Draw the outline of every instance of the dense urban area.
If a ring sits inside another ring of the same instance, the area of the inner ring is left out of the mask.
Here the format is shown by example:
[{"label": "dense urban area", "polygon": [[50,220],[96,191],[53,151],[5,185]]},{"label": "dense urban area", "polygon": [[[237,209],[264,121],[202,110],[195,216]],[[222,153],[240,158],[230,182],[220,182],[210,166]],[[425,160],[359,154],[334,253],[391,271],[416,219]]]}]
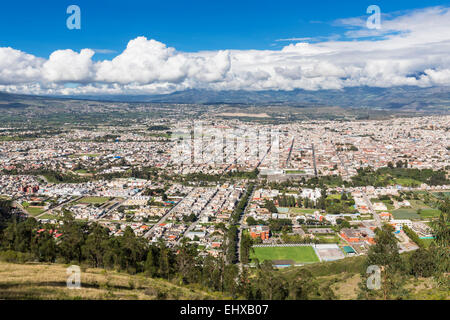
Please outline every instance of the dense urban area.
[{"label": "dense urban area", "polygon": [[[449,247],[450,145],[450,116],[390,117],[383,119],[298,119],[270,122],[268,114],[222,113],[197,118],[192,110],[154,118],[135,118],[124,126],[114,121],[51,123],[39,126],[19,125],[12,120],[0,126],[1,260],[14,263],[43,262],[83,265],[87,268],[101,268],[161,279],[225,297],[253,299],[422,298],[448,298]],[[383,276],[387,280],[380,290],[370,290],[356,284],[367,282],[366,265],[384,265]],[[355,277],[326,281],[320,277],[338,274],[333,268],[355,270]],[[169,289],[149,294],[159,299],[179,298]],[[412,290],[421,287],[434,289],[430,294]],[[354,292],[347,293],[341,288],[353,284]],[[345,284],[340,287],[333,284],[340,281]]]}]

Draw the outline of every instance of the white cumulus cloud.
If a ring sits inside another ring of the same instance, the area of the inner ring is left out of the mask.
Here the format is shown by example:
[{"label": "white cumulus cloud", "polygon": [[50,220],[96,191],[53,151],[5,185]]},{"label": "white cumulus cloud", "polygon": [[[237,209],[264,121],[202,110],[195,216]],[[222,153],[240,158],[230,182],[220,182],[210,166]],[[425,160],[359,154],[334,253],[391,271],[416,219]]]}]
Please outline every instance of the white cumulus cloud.
[{"label": "white cumulus cloud", "polygon": [[87,49],[83,49],[79,54],[69,49],[67,50],[58,50],[52,53],[47,61],[44,63],[42,72],[43,77],[50,82],[62,82],[66,81],[79,82],[86,82],[90,81],[94,74],[93,63],[92,58],[95,53],[93,50]]},{"label": "white cumulus cloud", "polygon": [[46,60],[9,47],[0,48],[0,90],[38,94],[147,94],[164,93],[193,88],[220,90],[292,90],[297,88],[310,90],[327,89],[338,89],[351,86],[370,86],[385,87],[405,85],[424,86],[450,86],[450,7],[432,7],[396,14],[383,16],[381,30],[370,30],[365,28],[365,17],[338,20],[336,24],[352,28],[344,36],[350,40],[342,41],[328,39],[321,42],[307,43],[308,38],[298,38],[298,43],[288,45],[279,50],[232,50],[188,52],[178,51],[156,40],[139,37],[130,41],[125,50],[110,60],[95,61],[93,57],[98,49],[84,49],[78,52],[68,49],[55,51]]}]

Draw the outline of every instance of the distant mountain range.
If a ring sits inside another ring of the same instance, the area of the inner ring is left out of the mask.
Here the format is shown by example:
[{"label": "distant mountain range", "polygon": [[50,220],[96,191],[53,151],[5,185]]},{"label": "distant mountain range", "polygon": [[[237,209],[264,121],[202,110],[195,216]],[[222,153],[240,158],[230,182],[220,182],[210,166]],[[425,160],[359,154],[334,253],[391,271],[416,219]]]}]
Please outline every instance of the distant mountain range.
[{"label": "distant mountain range", "polygon": [[310,91],[298,89],[291,91],[223,91],[201,90],[189,90],[161,95],[141,95],[131,96],[127,95],[89,96],[72,96],[76,98],[129,102],[185,103],[190,104],[253,104],[260,105],[283,104],[290,104],[310,106],[329,106],[352,107],[386,108],[390,109],[405,108],[417,110],[427,108],[445,108],[450,106],[450,87],[434,87],[430,88],[408,87],[378,88],[370,87],[354,87],[341,90],[328,90]]},{"label": "distant mountain range", "polygon": [[[428,109],[444,111],[450,111],[450,87],[437,87],[425,88],[403,87],[384,88],[362,87],[346,88],[342,90],[330,90],[308,91],[304,90],[282,91],[223,91],[201,90],[189,90],[161,95],[110,95],[34,97],[36,99],[74,99],[104,101],[127,102],[166,103],[189,104],[234,104],[257,105],[272,105],[276,104],[302,106],[308,107],[313,106],[335,106],[357,108],[377,108],[386,109],[419,110],[425,111]],[[30,100],[31,96],[0,93],[0,101],[13,103],[22,100]]]}]

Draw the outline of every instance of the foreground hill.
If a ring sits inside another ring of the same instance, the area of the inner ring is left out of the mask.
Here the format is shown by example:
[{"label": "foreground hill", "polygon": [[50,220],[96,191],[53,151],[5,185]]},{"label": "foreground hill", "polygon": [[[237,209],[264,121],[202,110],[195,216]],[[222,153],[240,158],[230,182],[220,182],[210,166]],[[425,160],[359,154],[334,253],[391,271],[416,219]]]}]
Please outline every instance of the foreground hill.
[{"label": "foreground hill", "polygon": [[[133,275],[100,269],[88,268],[82,270],[80,291],[66,288],[66,271],[67,265],[57,264],[20,264],[0,262],[0,299],[59,299],[66,300],[75,299],[98,300],[114,300],[118,299],[137,300],[162,300],[166,299],[175,300],[203,300],[226,299],[230,298],[220,293],[208,292],[193,287],[176,285],[165,280],[149,278],[142,275]],[[361,278],[360,274],[365,257],[361,256],[338,261],[313,264],[298,268],[290,268],[279,271],[285,278],[293,280],[301,275],[303,269],[309,271],[315,278],[320,286],[330,286],[337,300],[353,300],[358,298],[358,288]],[[409,293],[403,299],[433,300],[450,300],[449,292],[443,288],[439,288],[432,278],[415,278],[411,276],[407,279],[405,287]]]},{"label": "foreground hill", "polygon": [[[364,262],[367,256],[356,256],[347,258],[340,260],[306,265],[300,268],[289,268],[281,271],[285,277],[292,280],[295,279],[302,270],[307,270],[313,275],[318,282],[320,286],[330,286],[334,293],[337,300],[353,300],[358,299],[358,287],[361,281],[361,273],[364,272]],[[450,291],[443,287],[439,287],[432,277],[427,278],[410,276],[405,279],[405,287],[406,291],[402,299],[409,300],[450,300]],[[411,253],[404,253],[403,256],[407,256]]]},{"label": "foreground hill", "polygon": [[100,269],[88,268],[82,269],[81,278],[81,290],[68,289],[66,285],[67,276],[66,271],[67,266],[60,264],[19,264],[0,262],[0,299],[87,299],[91,300],[104,299],[113,300],[117,299],[140,300],[154,299],[161,300],[165,299],[178,300],[210,300],[227,298],[219,294],[210,293],[196,289],[176,285],[164,280],[148,278],[142,275],[133,275]]}]

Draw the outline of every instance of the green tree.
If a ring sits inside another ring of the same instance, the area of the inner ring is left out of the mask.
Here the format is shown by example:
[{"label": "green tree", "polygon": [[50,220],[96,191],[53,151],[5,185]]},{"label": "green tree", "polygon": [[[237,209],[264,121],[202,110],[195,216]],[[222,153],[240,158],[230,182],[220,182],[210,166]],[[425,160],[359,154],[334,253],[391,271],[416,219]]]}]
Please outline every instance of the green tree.
[{"label": "green tree", "polygon": [[83,247],[83,255],[87,260],[91,266],[96,267],[103,267],[104,265],[103,259],[109,243],[109,233],[107,229],[96,223],[90,227],[90,231],[85,243]]},{"label": "green tree", "polygon": [[[263,206],[269,210],[269,212],[274,213],[278,213],[278,211],[274,203],[272,202],[274,201],[269,200],[265,200],[265,205]],[[285,204],[283,203],[281,204],[279,203],[280,206],[286,206],[282,204]],[[279,200],[282,202],[284,201]]]},{"label": "green tree", "polygon": [[70,214],[65,214],[63,220],[63,225],[61,229],[62,234],[61,241],[58,247],[60,254],[66,263],[76,262],[80,263],[83,259],[82,248],[85,242],[85,236],[88,234],[86,224],[83,224],[74,220],[73,216]]},{"label": "green tree", "polygon": [[229,293],[231,294],[234,299],[237,297],[238,288],[238,284],[237,279],[239,274],[239,270],[238,265],[234,264],[227,264],[229,265],[225,265],[223,277],[224,290]]},{"label": "green tree", "polygon": [[168,279],[170,279],[170,252],[169,250],[161,240],[160,244],[159,265],[159,273],[161,277]]},{"label": "green tree", "polygon": [[246,218],[246,224],[250,226],[253,226],[258,224],[258,222],[252,217],[250,216]]},{"label": "green tree", "polygon": [[432,276],[435,272],[436,268],[436,264],[434,260],[434,254],[429,250],[423,248],[419,248],[419,249],[413,252],[410,257],[409,260],[410,265],[412,274],[417,277],[428,277]]},{"label": "green tree", "polygon": [[450,221],[449,217],[450,213],[450,199],[447,197],[440,206],[440,209],[442,212],[438,220],[432,224],[434,238],[434,242],[429,248],[434,254],[434,258],[436,265],[436,270],[435,277],[439,285],[450,287],[450,277],[447,276],[450,271],[450,227],[449,229]]},{"label": "green tree", "polygon": [[159,269],[158,260],[159,253],[157,248],[153,246],[150,246],[148,251],[147,254],[145,265],[145,273],[151,277],[156,277],[158,273],[158,267]]},{"label": "green tree", "polygon": [[178,253],[176,259],[179,275],[180,275],[183,283],[193,283],[198,281],[200,275],[200,271],[198,265],[198,255],[197,246],[188,243],[187,239],[183,239],[181,245],[178,249]]},{"label": "green tree", "polygon": [[248,264],[250,259],[250,254],[253,249],[252,247],[253,243],[251,238],[247,233],[243,233],[241,239],[241,243],[240,248],[241,246],[241,252],[240,254],[241,258],[241,262],[244,264]]},{"label": "green tree", "polygon": [[[396,238],[394,234],[394,230],[392,226],[385,224],[380,228],[375,229],[376,234],[375,239],[376,244],[371,246],[369,249],[362,278],[362,282],[360,284],[360,298],[371,299],[380,298],[384,300],[391,299],[396,299],[404,297],[407,294],[403,288],[405,277],[405,266],[404,262],[400,256]],[[367,288],[367,280],[369,275],[365,272],[369,266],[378,266],[381,271],[381,286],[380,290],[372,289]]]},{"label": "green tree", "polygon": [[201,279],[202,284],[206,287],[218,291],[223,291],[223,276],[224,260],[222,257],[218,258],[209,255],[204,258],[203,265]]},{"label": "green tree", "polygon": [[3,247],[7,250],[11,250],[23,252],[29,252],[34,239],[37,235],[38,228],[39,226],[37,222],[34,218],[29,218],[21,223],[14,219],[6,228],[3,233]]},{"label": "green tree", "polygon": [[140,271],[140,264],[146,257],[146,246],[143,238],[137,238],[133,230],[128,226],[124,231],[123,235],[119,241],[120,245],[120,249],[118,257],[118,264],[121,270],[125,270],[133,274]]},{"label": "green tree", "polygon": [[53,230],[49,225],[49,228],[44,231],[40,232],[34,239],[31,249],[35,256],[39,261],[46,262],[55,262],[56,256],[56,245],[53,236]]},{"label": "green tree", "polygon": [[253,300],[253,289],[252,284],[250,278],[250,273],[247,267],[242,267],[242,270],[239,276],[238,284],[238,288],[237,290],[239,295],[240,295],[245,298],[243,299],[249,300]]}]

